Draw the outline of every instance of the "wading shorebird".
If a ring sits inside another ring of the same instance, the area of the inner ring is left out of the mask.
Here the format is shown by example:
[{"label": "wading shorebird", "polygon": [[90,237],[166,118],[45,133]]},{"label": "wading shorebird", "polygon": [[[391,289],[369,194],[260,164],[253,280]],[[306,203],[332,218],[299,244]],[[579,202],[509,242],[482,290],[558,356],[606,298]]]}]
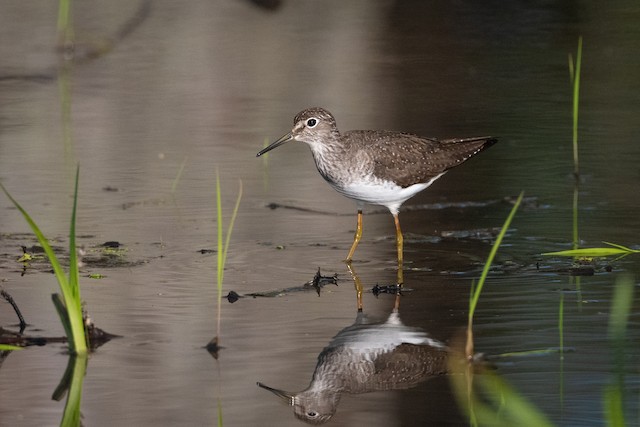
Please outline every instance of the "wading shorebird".
[{"label": "wading shorebird", "polygon": [[362,209],[364,203],[386,206],[393,216],[395,224],[398,267],[402,271],[403,255],[403,237],[398,216],[400,206],[407,200],[428,187],[450,169],[460,164],[497,142],[493,137],[481,137],[441,140],[392,131],[357,130],[340,133],[333,115],[323,108],[313,107],[302,111],[295,116],[292,130],[259,152],[257,157],[289,141],[294,140],[307,143],[311,149],[316,166],[321,175],[336,191],[356,201],[358,206],[357,225],[353,243],[345,261],[350,263],[362,235]]}]

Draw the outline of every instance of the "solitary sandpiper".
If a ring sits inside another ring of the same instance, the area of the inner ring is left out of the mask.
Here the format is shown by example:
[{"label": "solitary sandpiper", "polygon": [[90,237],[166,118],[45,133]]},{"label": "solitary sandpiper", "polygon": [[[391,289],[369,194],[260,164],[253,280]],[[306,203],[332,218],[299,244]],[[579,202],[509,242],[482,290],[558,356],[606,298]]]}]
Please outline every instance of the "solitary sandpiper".
[{"label": "solitary sandpiper", "polygon": [[317,169],[325,180],[338,192],[356,201],[358,206],[357,225],[353,243],[345,261],[350,263],[362,235],[362,209],[364,203],[386,206],[395,220],[398,267],[402,271],[403,253],[403,238],[398,215],[400,207],[405,201],[428,187],[447,171],[497,142],[496,138],[488,137],[438,140],[401,132],[366,130],[357,130],[340,133],[333,115],[323,108],[313,107],[302,111],[295,116],[292,130],[259,152],[259,156],[291,140],[305,142],[310,146]]}]

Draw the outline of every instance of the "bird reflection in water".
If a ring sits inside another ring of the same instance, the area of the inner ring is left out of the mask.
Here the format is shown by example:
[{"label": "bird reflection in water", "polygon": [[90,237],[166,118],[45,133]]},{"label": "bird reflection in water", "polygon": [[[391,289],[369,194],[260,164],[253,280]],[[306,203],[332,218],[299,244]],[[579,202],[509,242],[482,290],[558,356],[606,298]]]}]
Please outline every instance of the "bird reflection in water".
[{"label": "bird reflection in water", "polygon": [[258,382],[258,386],[270,391],[286,401],[293,409],[296,417],[310,424],[321,424],[327,422],[335,414],[342,393],[357,394],[376,391],[405,389],[413,387],[433,377],[447,373],[447,364],[448,348],[442,343],[432,338],[421,328],[405,326],[399,317],[399,306],[400,294],[396,295],[394,308],[386,321],[373,323],[368,320],[362,309],[362,283],[350,265],[349,268],[356,287],[358,309],[355,323],[341,330],[321,352],[311,382],[307,388],[299,392],[288,392],[270,387]]}]

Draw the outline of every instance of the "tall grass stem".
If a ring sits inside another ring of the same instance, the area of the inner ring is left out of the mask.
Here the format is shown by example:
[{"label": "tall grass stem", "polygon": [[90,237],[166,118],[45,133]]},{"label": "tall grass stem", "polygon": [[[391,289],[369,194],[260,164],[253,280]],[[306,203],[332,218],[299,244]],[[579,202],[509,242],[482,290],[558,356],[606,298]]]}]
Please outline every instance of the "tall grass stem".
[{"label": "tall grass stem", "polygon": [[493,245],[478,282],[475,284],[471,299],[470,298],[467,333],[467,341],[466,354],[468,358],[473,357],[473,319],[476,307],[487,276],[492,263],[504,237],[509,227],[524,196],[524,192],[521,192],[505,222]]},{"label": "tall grass stem", "polygon": [[72,23],[72,4],[71,6],[72,0],[59,0],[58,11],[57,29],[58,35],[58,42],[60,46],[64,46],[68,43],[72,42],[74,37]]},{"label": "tall grass stem", "polygon": [[578,40],[578,46],[576,55],[575,64],[571,55],[569,55],[569,67],[571,80],[573,87],[573,100],[572,107],[573,129],[573,151],[574,173],[576,179],[579,175],[578,144],[578,130],[579,108],[580,74],[581,76],[582,48],[583,40],[581,35]]},{"label": "tall grass stem", "polygon": [[224,271],[231,235],[237,215],[243,191],[242,180],[239,181],[239,189],[236,201],[230,220],[227,232],[225,237],[223,230],[223,218],[222,211],[221,190],[219,173],[216,169],[216,197],[217,219],[217,308],[217,332],[216,337],[220,338],[221,318],[222,292],[223,288]]}]

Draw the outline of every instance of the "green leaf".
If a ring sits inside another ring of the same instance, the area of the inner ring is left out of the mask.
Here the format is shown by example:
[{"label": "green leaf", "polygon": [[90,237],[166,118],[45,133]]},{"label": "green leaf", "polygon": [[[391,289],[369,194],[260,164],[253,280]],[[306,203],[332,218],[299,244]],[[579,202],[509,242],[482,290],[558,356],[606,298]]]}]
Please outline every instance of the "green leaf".
[{"label": "green leaf", "polygon": [[624,246],[612,244],[605,242],[603,242],[612,246],[612,247],[585,248],[543,253],[540,255],[547,256],[557,256],[580,257],[604,257],[618,255],[626,255],[640,252],[640,251],[624,247]]},{"label": "green leaf", "polygon": [[24,347],[10,345],[6,344],[0,344],[0,351],[5,351],[22,350],[23,348]]}]

